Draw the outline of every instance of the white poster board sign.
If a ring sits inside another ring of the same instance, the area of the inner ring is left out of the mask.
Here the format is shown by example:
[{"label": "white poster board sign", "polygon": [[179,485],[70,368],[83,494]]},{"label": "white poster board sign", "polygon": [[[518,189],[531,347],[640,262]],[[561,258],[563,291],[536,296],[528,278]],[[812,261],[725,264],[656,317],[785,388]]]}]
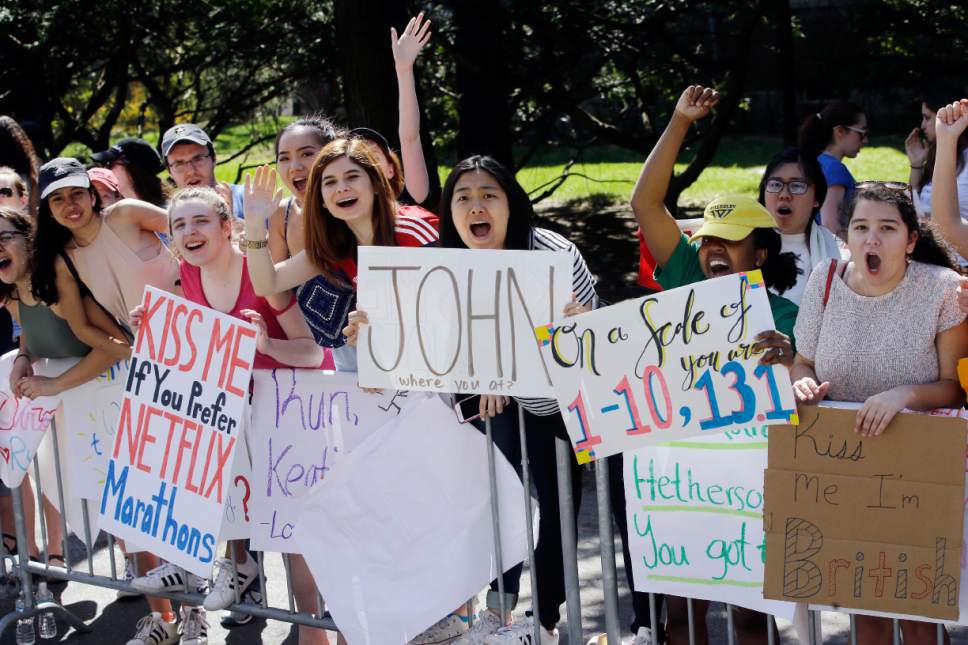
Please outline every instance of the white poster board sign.
[{"label": "white poster board sign", "polygon": [[248,323],[148,286],[143,301],[145,312],[136,340],[100,503],[100,527],[197,574],[207,576],[215,557],[226,493],[232,485],[233,460],[242,428],[256,343],[257,329]]},{"label": "white poster board sign", "polygon": [[252,549],[294,553],[298,549],[294,536],[307,493],[328,479],[349,451],[380,427],[399,416],[403,410],[429,395],[389,390],[369,394],[358,387],[356,373],[336,373],[315,369],[290,369],[254,371],[254,391],[249,439],[253,463],[252,488],[249,506],[252,519]]},{"label": "white poster board sign", "polygon": [[628,451],[623,456],[630,549],[636,591],[662,593],[729,603],[791,619],[795,604],[763,599],[764,556],[765,535],[763,527],[763,471],[767,465],[767,425],[755,425],[709,436]]},{"label": "white poster board sign", "polygon": [[368,313],[369,323],[362,332],[357,351],[361,386],[452,393],[478,393],[523,396],[551,396],[553,392],[546,357],[539,351],[533,332],[535,326],[559,317],[570,298],[572,287],[571,258],[566,252],[370,247],[359,247],[358,307]]},{"label": "white poster board sign", "polygon": [[[488,469],[484,435],[471,426],[457,424],[453,410],[432,396],[408,408],[349,453],[327,484],[315,488],[306,499],[295,536],[319,589],[348,644],[357,645],[404,644],[485,587],[499,574],[493,555],[493,534],[488,486]],[[506,570],[524,559],[527,553],[523,488],[511,465],[497,452],[496,462],[503,565]]]},{"label": "white poster board sign", "polygon": [[103,490],[110,452],[115,440],[119,412],[129,365],[129,361],[125,360],[117,363],[93,380],[62,393],[64,421],[67,427],[68,453],[72,458],[68,461],[68,482],[67,493],[73,497],[99,501]]},{"label": "white poster board sign", "polygon": [[775,328],[765,285],[759,270],[709,280],[603,308],[536,329],[555,386],[555,390],[578,461],[584,463],[631,449],[754,424],[787,424],[796,412],[788,370],[781,365],[759,366],[761,354],[751,350],[757,333]]},{"label": "white poster board sign", "polygon": [[28,471],[40,444],[59,404],[60,397],[40,397],[34,400],[14,396],[9,385],[11,368],[19,350],[13,350],[0,358],[0,478],[6,486],[15,487],[19,485]]}]

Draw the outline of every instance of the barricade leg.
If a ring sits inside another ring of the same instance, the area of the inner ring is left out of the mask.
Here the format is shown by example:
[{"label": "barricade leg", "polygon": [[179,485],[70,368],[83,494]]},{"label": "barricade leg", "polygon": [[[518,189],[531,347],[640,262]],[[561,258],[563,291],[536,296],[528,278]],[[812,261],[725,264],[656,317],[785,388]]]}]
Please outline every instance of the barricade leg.
[{"label": "barricade leg", "polygon": [[595,463],[598,522],[602,569],[602,576],[605,610],[605,619],[607,639],[609,643],[621,643],[621,630],[618,612],[618,597],[616,567],[614,545],[614,534],[612,528],[609,477],[609,465],[607,459],[599,459]]},{"label": "barricade leg", "polygon": [[[526,427],[524,409],[518,405],[518,425],[521,456],[522,479],[524,492],[525,522],[528,544],[528,558],[532,600],[532,616],[538,616],[539,598],[535,553],[535,546],[533,522],[533,511],[531,493],[531,479],[529,457],[526,435]],[[539,621],[535,619],[532,624],[533,629],[532,636],[535,643],[540,643]]]},{"label": "barricade leg", "polygon": [[735,645],[736,640],[735,633],[735,627],[732,604],[725,604],[725,610],[727,621],[727,641],[728,645]]},{"label": "barricade leg", "polygon": [[577,561],[576,519],[573,503],[571,463],[575,458],[569,443],[560,438],[555,438],[555,447],[562,554],[568,624],[569,628],[569,643],[584,643],[584,638],[582,626],[580,591]]},{"label": "barricade leg", "polygon": [[502,547],[501,543],[498,494],[496,476],[496,469],[491,419],[487,417],[485,421],[486,444],[489,474],[489,485],[495,560],[497,569],[497,580],[499,599],[499,604],[502,620],[507,614],[503,572],[504,574]]}]

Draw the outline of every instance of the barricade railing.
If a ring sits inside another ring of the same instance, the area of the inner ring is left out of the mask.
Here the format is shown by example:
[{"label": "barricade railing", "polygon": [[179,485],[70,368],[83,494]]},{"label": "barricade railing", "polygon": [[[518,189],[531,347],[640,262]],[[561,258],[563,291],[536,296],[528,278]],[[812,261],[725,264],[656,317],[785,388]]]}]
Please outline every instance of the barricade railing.
[{"label": "barricade railing", "polygon": [[[88,632],[92,628],[57,601],[36,602],[31,579],[36,576],[140,594],[133,586],[120,577],[113,535],[107,534],[108,573],[95,572],[95,539],[91,527],[89,501],[83,500],[81,504],[85,553],[84,571],[74,565],[70,556],[62,463],[56,423],[52,421],[50,432],[59,521],[63,537],[60,547],[65,559],[63,567],[53,566],[50,560],[49,528],[44,510],[44,493],[39,455],[34,458],[34,500],[44,556],[41,561],[32,561],[28,556],[27,524],[23,496],[23,484],[10,490],[18,555],[15,565],[11,555],[0,558],[0,575],[16,577],[23,606],[0,618],[0,634],[19,620],[50,611],[77,631]],[[577,520],[574,510],[571,465],[575,457],[568,442],[560,438],[555,440],[555,459],[568,639],[569,645],[585,645],[585,636],[582,623],[581,587],[578,570]],[[608,459],[600,459],[588,467],[594,470],[605,628],[608,644],[623,643],[619,606],[619,591],[610,492]],[[227,609],[261,618],[334,631],[338,628],[326,611],[323,599],[317,592],[318,614],[300,612],[296,605],[289,554],[282,554],[288,607],[270,607],[263,554],[257,553],[258,574],[263,592],[260,604],[241,602],[236,584],[236,602]],[[523,489],[533,623],[533,643],[540,643],[539,597],[540,583],[535,564],[535,537],[533,527],[532,481],[524,410],[519,406],[517,410],[522,484]],[[498,595],[502,616],[508,612],[502,575],[503,569],[495,448],[490,419],[485,424],[494,542],[494,559],[497,570]],[[187,590],[183,592],[157,593],[152,595],[200,606],[204,594]],[[689,645],[697,645],[696,624],[707,619],[694,611],[692,599],[687,599]],[[649,620],[653,634],[657,633],[661,618],[660,595],[649,593]],[[818,635],[819,610],[809,610],[809,645],[820,645],[824,641]],[[737,643],[731,605],[725,604],[727,644]],[[777,642],[775,621],[771,615],[767,621],[766,638],[770,645]],[[857,628],[854,616],[850,615],[848,642],[857,645]],[[894,645],[902,644],[900,622],[894,619],[892,631]],[[936,628],[936,644],[945,643],[944,627],[939,623]],[[235,565],[235,549],[229,549],[230,558]],[[138,558],[131,558],[136,568]]]}]

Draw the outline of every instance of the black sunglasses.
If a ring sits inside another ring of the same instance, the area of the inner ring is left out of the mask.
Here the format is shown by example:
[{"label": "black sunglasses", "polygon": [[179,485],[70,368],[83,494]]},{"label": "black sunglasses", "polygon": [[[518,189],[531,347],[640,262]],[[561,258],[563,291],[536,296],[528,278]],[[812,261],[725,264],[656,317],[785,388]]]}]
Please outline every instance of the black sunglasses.
[{"label": "black sunglasses", "polygon": [[14,189],[7,187],[0,187],[0,197],[5,197],[9,198],[14,196]]}]

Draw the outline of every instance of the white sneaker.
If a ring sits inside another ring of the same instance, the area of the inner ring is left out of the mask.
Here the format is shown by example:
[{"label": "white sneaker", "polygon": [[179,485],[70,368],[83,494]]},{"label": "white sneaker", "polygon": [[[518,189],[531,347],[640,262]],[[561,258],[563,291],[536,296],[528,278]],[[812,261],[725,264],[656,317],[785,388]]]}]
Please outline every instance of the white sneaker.
[{"label": "white sneaker", "polygon": [[[623,640],[621,645],[653,645],[651,630],[647,627],[640,627],[636,635],[632,638]],[[603,633],[591,638],[586,645],[607,645],[607,635]]]},{"label": "white sneaker", "polygon": [[131,580],[132,586],[147,594],[161,593],[177,591],[196,592],[204,582],[202,578],[185,570],[171,563],[166,562],[161,565],[149,571],[144,575]]},{"label": "white sneaker", "polygon": [[454,614],[449,614],[427,629],[412,640],[408,645],[430,645],[440,643],[444,643],[464,634],[468,631],[468,625],[465,618]]},{"label": "white sneaker", "polygon": [[460,638],[455,641],[450,645],[484,645],[486,638],[506,625],[498,615],[487,609],[479,611],[477,619],[466,633]]},{"label": "white sneaker", "polygon": [[[135,578],[133,563],[129,558],[125,558],[125,568],[122,580],[126,583],[131,584]],[[121,599],[141,596],[142,593],[118,589],[116,595],[117,599]]]},{"label": "white sneaker", "polygon": [[153,612],[138,621],[135,635],[127,641],[127,645],[173,645],[179,642],[179,636],[175,625],[164,620],[159,612]]},{"label": "white sneaker", "polygon": [[252,557],[247,557],[245,563],[241,563],[234,567],[231,560],[224,558],[216,560],[215,564],[217,571],[212,589],[206,597],[203,604],[204,608],[209,611],[225,609],[236,602],[236,572],[238,577],[239,599],[258,577],[258,566]]},{"label": "white sneaker", "polygon": [[205,610],[199,607],[182,605],[180,608],[181,622],[178,630],[181,636],[181,645],[207,645],[207,634],[208,624]]},{"label": "white sneaker", "polygon": [[[500,629],[485,639],[486,645],[537,645],[533,639],[533,617],[528,617],[522,621]],[[559,639],[559,633],[556,628],[550,631],[539,625],[540,645],[558,645]]]}]

